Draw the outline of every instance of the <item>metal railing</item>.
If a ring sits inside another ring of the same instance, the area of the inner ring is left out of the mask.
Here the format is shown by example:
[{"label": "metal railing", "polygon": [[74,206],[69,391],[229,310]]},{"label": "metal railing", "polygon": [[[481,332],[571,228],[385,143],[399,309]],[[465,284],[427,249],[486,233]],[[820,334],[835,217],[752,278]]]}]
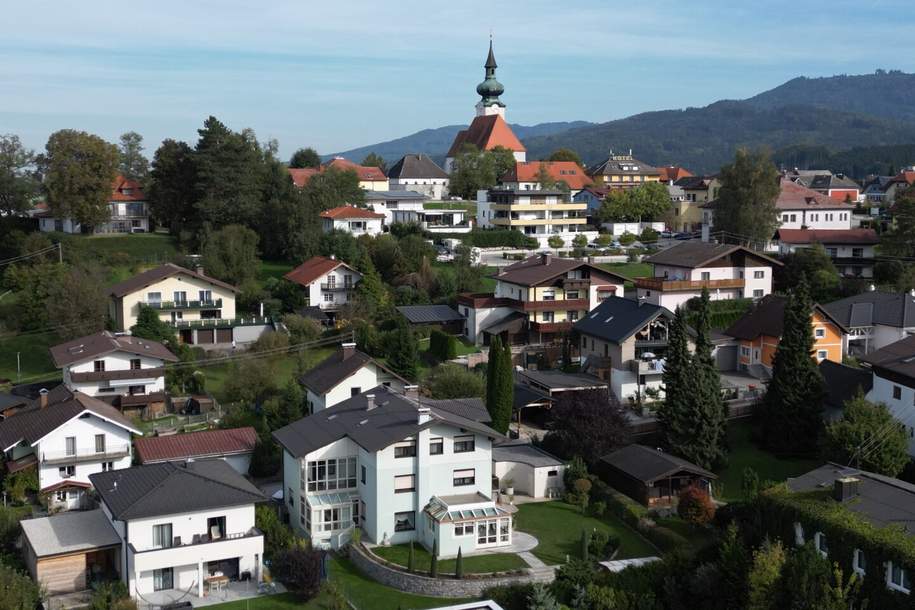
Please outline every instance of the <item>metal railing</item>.
[{"label": "metal railing", "polygon": [[195,320],[176,320],[171,323],[178,329],[223,328],[241,326],[248,326],[269,324],[273,323],[270,317],[265,317],[254,316],[250,317],[228,318],[211,318]]},{"label": "metal railing", "polygon": [[253,527],[248,530],[243,532],[237,532],[218,537],[213,537],[208,534],[194,534],[188,538],[177,536],[174,537],[169,546],[159,546],[141,549],[136,549],[131,542],[134,553],[146,553],[193,546],[205,544],[216,543],[253,537],[262,536],[262,532],[257,527]]},{"label": "metal railing", "polygon": [[334,284],[326,283],[319,284],[322,291],[350,291],[354,290],[354,284],[342,284],[332,283]]},{"label": "metal railing", "polygon": [[77,448],[73,454],[66,451],[41,452],[41,462],[48,464],[62,463],[69,464],[99,461],[106,461],[114,459],[118,459],[130,455],[130,446],[126,444],[118,444],[120,445],[108,446],[102,451],[96,451],[95,448]]},{"label": "metal railing", "polygon": [[202,300],[166,301],[152,301],[146,302],[143,304],[153,309],[191,309],[214,308],[222,308],[222,298],[216,298],[218,299]]}]

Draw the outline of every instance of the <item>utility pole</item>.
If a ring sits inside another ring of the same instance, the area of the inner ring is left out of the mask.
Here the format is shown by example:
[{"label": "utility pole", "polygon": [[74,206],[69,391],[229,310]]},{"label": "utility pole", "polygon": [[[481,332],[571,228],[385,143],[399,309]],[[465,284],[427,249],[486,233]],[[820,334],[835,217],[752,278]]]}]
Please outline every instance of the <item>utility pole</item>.
[{"label": "utility pole", "polygon": [[62,254],[62,242],[58,241],[57,245],[58,247],[59,259],[59,263],[62,264],[63,263]]},{"label": "utility pole", "polygon": [[21,374],[20,357],[20,353],[22,352],[17,352],[17,382],[18,384],[21,380]]}]

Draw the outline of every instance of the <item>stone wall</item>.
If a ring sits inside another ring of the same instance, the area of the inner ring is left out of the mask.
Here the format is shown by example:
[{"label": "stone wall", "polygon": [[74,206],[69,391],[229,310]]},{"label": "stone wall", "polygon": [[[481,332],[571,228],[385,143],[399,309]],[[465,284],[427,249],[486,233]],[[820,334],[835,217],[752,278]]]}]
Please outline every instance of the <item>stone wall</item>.
[{"label": "stone wall", "polygon": [[486,588],[497,586],[503,586],[533,582],[552,582],[553,572],[532,574],[528,569],[522,574],[511,574],[487,576],[475,575],[459,579],[443,577],[434,578],[397,569],[384,564],[374,555],[360,544],[353,544],[348,547],[350,560],[367,576],[385,585],[405,592],[427,596],[462,598],[479,597]]}]

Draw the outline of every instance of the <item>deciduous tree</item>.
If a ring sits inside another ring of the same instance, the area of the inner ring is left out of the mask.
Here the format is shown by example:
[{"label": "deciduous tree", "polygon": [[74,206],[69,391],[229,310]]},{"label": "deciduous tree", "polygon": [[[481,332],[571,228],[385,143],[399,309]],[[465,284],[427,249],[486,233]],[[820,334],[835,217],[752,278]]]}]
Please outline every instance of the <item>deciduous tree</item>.
[{"label": "deciduous tree", "polygon": [[118,169],[122,176],[129,179],[138,180],[142,180],[146,178],[149,168],[149,163],[147,159],[143,154],[143,136],[136,132],[130,131],[120,136]]},{"label": "deciduous tree", "polygon": [[297,149],[290,159],[289,164],[289,168],[319,168],[321,164],[321,158],[317,151],[314,148],[308,147]]},{"label": "deciduous tree", "polygon": [[84,225],[91,226],[105,222],[109,217],[108,205],[118,164],[118,148],[91,133],[66,129],[53,133],[47,142],[46,151],[39,159],[49,206],[54,215],[60,218],[71,218]]},{"label": "deciduous tree", "polygon": [[194,204],[196,197],[196,169],[192,148],[184,142],[165,139],[154,154],[147,195],[149,199],[150,212],[159,226],[168,227],[172,235],[177,235],[182,231],[193,232],[200,223]]},{"label": "deciduous tree", "polygon": [[563,393],[551,411],[552,422],[543,442],[545,448],[566,460],[578,455],[592,468],[597,464],[601,457],[628,443],[630,436],[629,423],[620,406],[606,390],[590,390],[582,392]]},{"label": "deciduous tree", "polygon": [[574,162],[580,166],[584,166],[578,153],[571,149],[567,148],[560,148],[556,150],[549,156],[548,161],[569,161]]},{"label": "deciduous tree", "polygon": [[256,277],[260,262],[258,255],[258,235],[252,230],[242,225],[229,225],[206,235],[204,239],[203,250],[203,259],[205,272],[210,276],[238,286]]},{"label": "deciduous tree", "polygon": [[890,477],[896,477],[909,461],[907,435],[904,426],[900,426],[884,404],[877,404],[867,401],[859,389],[858,395],[844,404],[841,419],[826,426],[825,443],[827,459],[843,464],[847,464]]},{"label": "deciduous tree", "polygon": [[775,203],[780,191],[778,171],[766,152],[760,150],[752,152],[742,148],[736,153],[734,162],[723,167],[720,175],[721,185],[714,209],[714,231],[726,231],[737,238],[755,242],[767,242],[771,239],[778,224],[778,214]]},{"label": "deciduous tree", "polygon": [[779,274],[779,284],[786,290],[798,284],[803,278],[807,281],[812,299],[816,302],[828,302],[834,299],[840,282],[839,275],[829,255],[821,244],[814,244],[809,248],[802,248],[786,256],[784,260],[784,266]]},{"label": "deciduous tree", "polygon": [[36,157],[34,152],[23,145],[18,136],[11,134],[0,135],[0,217],[23,214],[31,208],[32,200],[39,191],[39,183],[35,174],[35,165]]},{"label": "deciduous tree", "polygon": [[361,164],[362,166],[371,167],[375,167],[379,168],[383,172],[387,172],[387,167],[386,162],[383,157],[374,152],[370,152],[363,160]]}]

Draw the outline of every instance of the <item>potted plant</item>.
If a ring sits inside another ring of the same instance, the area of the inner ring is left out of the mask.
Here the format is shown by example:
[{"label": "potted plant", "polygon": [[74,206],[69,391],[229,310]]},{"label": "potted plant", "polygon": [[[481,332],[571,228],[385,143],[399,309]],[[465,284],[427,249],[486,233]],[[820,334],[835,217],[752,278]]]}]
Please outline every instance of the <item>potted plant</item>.
[{"label": "potted plant", "polygon": [[514,495],[514,491],[513,484],[514,483],[513,479],[509,477],[503,481],[505,488],[505,493],[510,496],[510,497]]}]

